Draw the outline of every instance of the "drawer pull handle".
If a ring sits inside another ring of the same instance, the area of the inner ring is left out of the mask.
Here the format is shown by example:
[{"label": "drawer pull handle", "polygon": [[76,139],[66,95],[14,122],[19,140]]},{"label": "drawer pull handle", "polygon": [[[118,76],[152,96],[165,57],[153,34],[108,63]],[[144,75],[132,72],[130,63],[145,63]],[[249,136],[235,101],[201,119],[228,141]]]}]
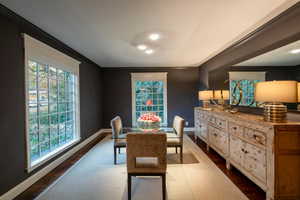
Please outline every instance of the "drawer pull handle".
[{"label": "drawer pull handle", "polygon": [[250,153],[246,150],[242,148],[242,150],[241,148],[242,152],[244,152],[246,154]]},{"label": "drawer pull handle", "polygon": [[258,141],[257,142],[262,144],[263,142],[262,141],[262,137],[254,134],[253,136],[254,140]]},{"label": "drawer pull handle", "polygon": [[237,127],[233,127],[234,130],[237,130]]}]

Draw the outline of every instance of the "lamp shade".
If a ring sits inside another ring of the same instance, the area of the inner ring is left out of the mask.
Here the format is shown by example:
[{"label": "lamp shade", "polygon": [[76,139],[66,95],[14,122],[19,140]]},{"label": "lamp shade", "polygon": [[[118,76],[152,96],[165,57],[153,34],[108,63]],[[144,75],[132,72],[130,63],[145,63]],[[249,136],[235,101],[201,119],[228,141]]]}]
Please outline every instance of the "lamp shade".
[{"label": "lamp shade", "polygon": [[222,99],[222,91],[220,90],[215,90],[214,93],[214,99],[218,99],[218,100]]},{"label": "lamp shade", "polygon": [[255,99],[256,101],[265,102],[280,102],[293,103],[297,102],[298,97],[297,94],[297,82],[295,81],[268,81],[264,82],[260,82],[256,83],[255,88]]},{"label": "lamp shade", "polygon": [[230,99],[229,98],[229,90],[222,90],[223,99],[226,100]]},{"label": "lamp shade", "polygon": [[199,100],[209,100],[213,98],[213,91],[211,90],[207,90],[205,91],[199,91],[198,96],[199,94]]},{"label": "lamp shade", "polygon": [[221,99],[226,100],[230,99],[229,98],[229,90],[215,90],[214,93],[214,99],[221,100]]}]

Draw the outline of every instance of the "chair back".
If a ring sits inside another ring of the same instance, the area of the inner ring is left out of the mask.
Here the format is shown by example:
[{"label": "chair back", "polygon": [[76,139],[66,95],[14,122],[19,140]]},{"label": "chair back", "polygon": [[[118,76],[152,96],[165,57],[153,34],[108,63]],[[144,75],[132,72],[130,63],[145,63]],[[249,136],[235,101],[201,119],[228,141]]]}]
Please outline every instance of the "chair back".
[{"label": "chair back", "polygon": [[179,137],[183,137],[184,127],[185,120],[182,118],[176,115],[174,118],[173,123],[173,127],[174,131]]},{"label": "chair back", "polygon": [[[166,134],[162,133],[128,133],[127,136],[127,169],[128,173],[161,173],[166,172],[167,164],[167,138]],[[137,159],[144,159],[142,158],[156,159],[158,164],[154,167],[146,167],[148,166],[142,168],[137,166]]]},{"label": "chair back", "polygon": [[118,138],[118,137],[122,132],[122,121],[120,117],[118,116],[117,116],[111,120],[112,136],[114,139]]}]

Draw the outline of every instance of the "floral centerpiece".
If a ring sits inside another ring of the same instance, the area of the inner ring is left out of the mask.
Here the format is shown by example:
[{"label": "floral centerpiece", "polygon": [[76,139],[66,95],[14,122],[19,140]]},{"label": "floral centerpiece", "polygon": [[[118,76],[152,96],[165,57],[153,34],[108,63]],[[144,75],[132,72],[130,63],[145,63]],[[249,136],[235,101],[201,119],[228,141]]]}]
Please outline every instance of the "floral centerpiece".
[{"label": "floral centerpiece", "polygon": [[138,127],[144,130],[155,130],[160,128],[160,126],[161,118],[153,113],[149,112],[150,113],[145,113],[140,116],[137,121]]}]

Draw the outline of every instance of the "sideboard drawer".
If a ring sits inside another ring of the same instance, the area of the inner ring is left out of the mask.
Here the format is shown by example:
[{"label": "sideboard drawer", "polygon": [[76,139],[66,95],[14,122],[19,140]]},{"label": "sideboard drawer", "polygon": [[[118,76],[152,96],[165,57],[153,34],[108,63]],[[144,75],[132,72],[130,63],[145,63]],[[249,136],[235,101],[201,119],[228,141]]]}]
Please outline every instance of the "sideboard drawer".
[{"label": "sideboard drawer", "polygon": [[231,122],[229,122],[229,133],[234,136],[243,137],[244,135],[244,127],[240,126],[235,123]]},{"label": "sideboard drawer", "polygon": [[208,119],[209,122],[215,125],[216,121],[216,118],[213,116],[209,116]]},{"label": "sideboard drawer", "polygon": [[216,126],[224,131],[227,131],[227,124],[226,120],[220,119],[221,118],[216,118],[215,120],[215,124]]},{"label": "sideboard drawer", "polygon": [[244,135],[245,139],[246,139],[256,144],[265,146],[266,144],[266,134],[262,132],[247,128],[245,128],[245,133]]}]

